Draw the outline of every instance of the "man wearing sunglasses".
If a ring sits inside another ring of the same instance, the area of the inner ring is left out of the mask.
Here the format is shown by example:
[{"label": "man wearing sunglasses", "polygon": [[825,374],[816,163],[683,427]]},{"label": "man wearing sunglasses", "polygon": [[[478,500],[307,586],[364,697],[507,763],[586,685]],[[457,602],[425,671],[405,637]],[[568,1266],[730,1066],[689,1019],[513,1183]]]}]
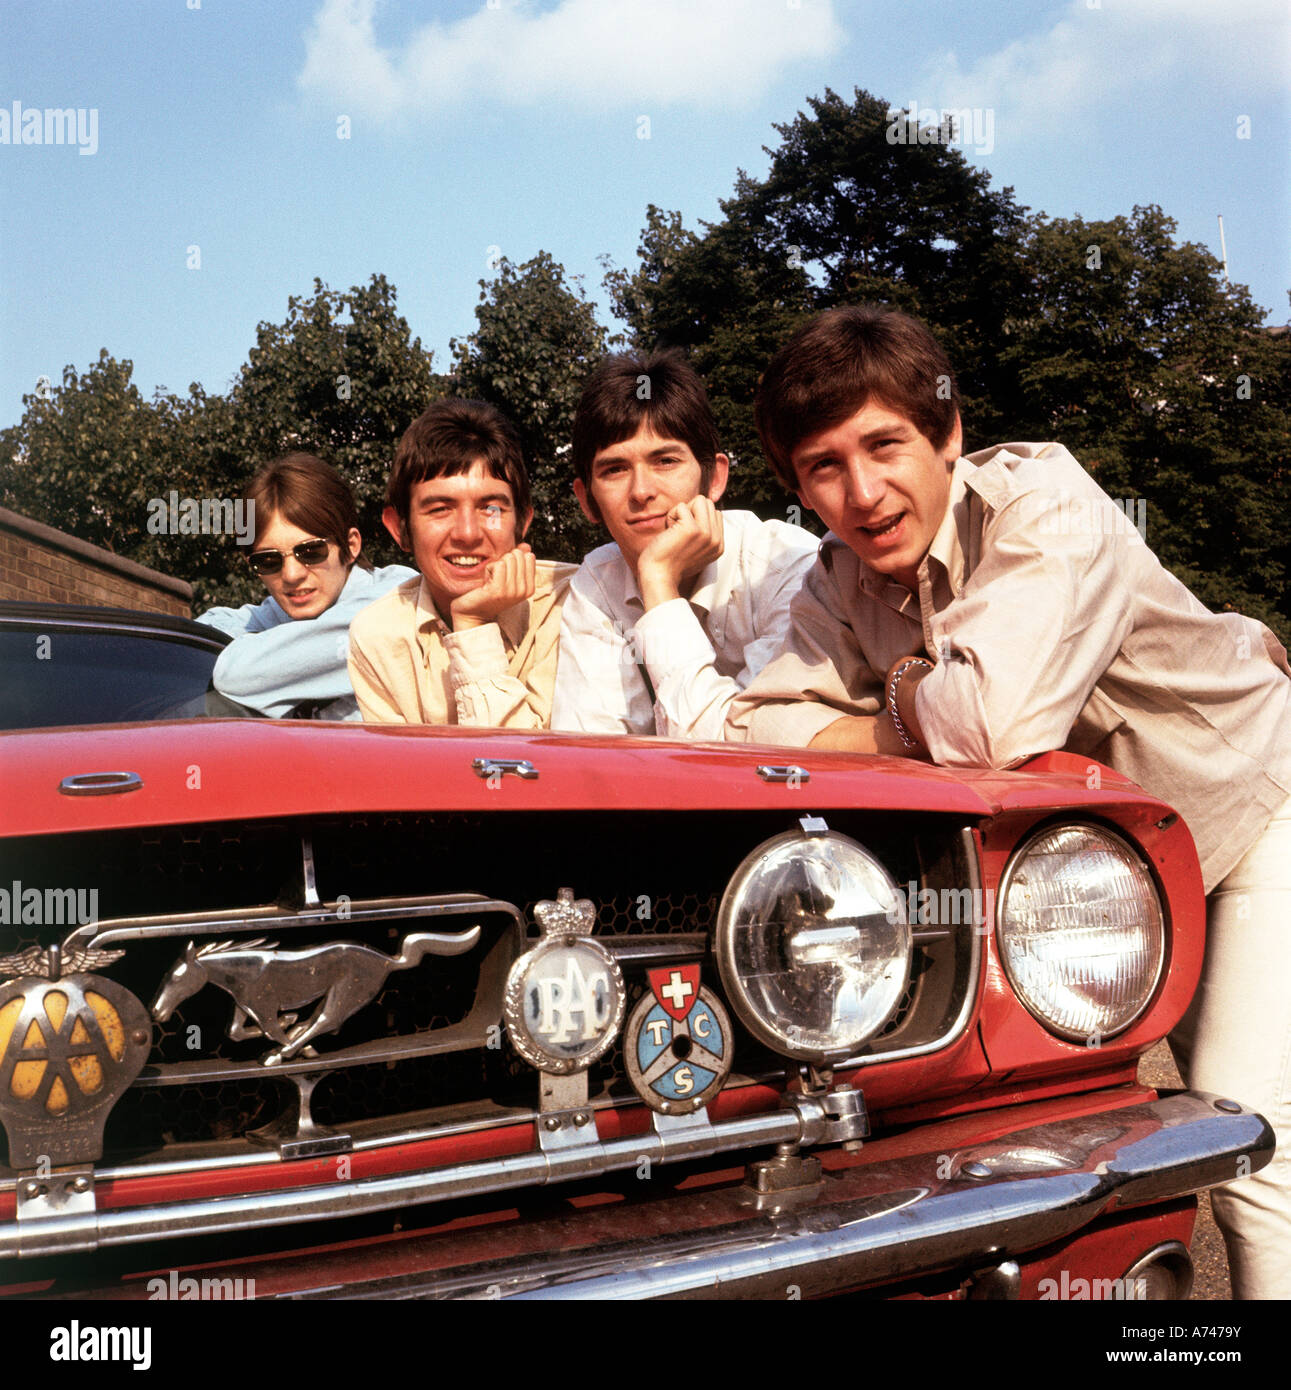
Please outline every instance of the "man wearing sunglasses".
[{"label": "man wearing sunglasses", "polygon": [[319,718],[358,720],[358,708],[346,666],[349,622],[361,610],[415,573],[403,565],[375,569],[363,554],[355,504],[349,487],[331,466],[312,455],[297,452],[262,468],[246,490],[252,504],[256,531],[248,562],[269,593],[262,603],[211,609],[198,619],[235,636],[218,658],[212,678],[217,691],[229,699],[270,717],[308,712]]}]

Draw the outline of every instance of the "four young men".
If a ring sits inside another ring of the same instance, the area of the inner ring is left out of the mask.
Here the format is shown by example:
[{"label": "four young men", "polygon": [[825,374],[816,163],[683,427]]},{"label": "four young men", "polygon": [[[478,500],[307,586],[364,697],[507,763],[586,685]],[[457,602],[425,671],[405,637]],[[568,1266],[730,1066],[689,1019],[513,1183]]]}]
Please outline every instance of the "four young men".
[{"label": "four young men", "polygon": [[573,426],[574,489],[583,512],[613,538],[577,568],[536,560],[522,540],[533,514],[518,438],[506,419],[480,402],[440,400],[409,428],[397,451],[383,522],[421,572],[364,610],[351,624],[349,670],[364,719],[732,739],[924,758],[953,767],[1005,767],[1061,747],[1115,767],[1181,811],[1197,841],[1210,908],[1206,966],[1196,1001],[1171,1043],[1192,1087],[1237,1095],[1266,1115],[1280,1136],[1277,1158],[1260,1174],[1214,1193],[1238,1297],[1291,1297],[1291,1009],[1286,922],[1291,919],[1291,674],[1282,648],[1265,626],[1234,614],[1211,614],[1161,566],[1123,515],[1061,445],[1005,444],[965,457],[953,370],[926,327],[893,309],[837,308],[808,323],[772,360],[759,389],[755,418],[774,473],[830,530],[823,544],[798,527],[718,509],[728,472],[701,381],[677,353],[608,357],[589,379]]}]

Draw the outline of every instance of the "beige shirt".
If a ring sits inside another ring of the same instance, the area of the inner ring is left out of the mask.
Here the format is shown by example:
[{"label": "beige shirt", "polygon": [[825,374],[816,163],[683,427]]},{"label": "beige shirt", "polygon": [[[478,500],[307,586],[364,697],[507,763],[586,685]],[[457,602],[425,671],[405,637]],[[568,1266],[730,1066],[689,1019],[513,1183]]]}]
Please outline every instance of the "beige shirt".
[{"label": "beige shirt", "polygon": [[948,511],[918,571],[918,595],[868,568],[837,537],[828,538],[792,609],[793,630],[784,648],[731,707],[727,737],[802,747],[842,715],[874,715],[884,709],[883,679],[893,661],[921,651],[936,663],[916,691],[916,713],[933,761],[946,766],[1005,768],[1043,751],[1064,748],[1113,767],[1180,811],[1196,839],[1207,892],[1238,862],[1291,791],[1291,688],[1285,651],[1265,625],[1234,613],[1212,614],[1160,564],[1126,515],[1139,519],[1136,503],[1123,509],[1107,497],[1067,451],[1057,444],[1008,444],[959,459],[954,468]]},{"label": "beige shirt", "polygon": [[576,566],[538,560],[535,595],[502,612],[496,622],[456,633],[441,619],[421,576],[402,584],[358,615],[350,626],[348,666],[364,721],[445,724],[534,729],[548,727],[556,675],[560,609]]}]

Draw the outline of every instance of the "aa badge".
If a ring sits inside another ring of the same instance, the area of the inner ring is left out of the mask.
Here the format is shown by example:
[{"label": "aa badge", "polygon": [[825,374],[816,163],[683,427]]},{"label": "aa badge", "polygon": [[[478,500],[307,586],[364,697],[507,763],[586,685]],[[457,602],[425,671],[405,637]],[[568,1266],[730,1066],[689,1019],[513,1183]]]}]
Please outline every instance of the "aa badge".
[{"label": "aa badge", "polygon": [[145,1009],[133,995],[110,979],[87,973],[61,974],[61,965],[112,962],[121,952],[83,952],[62,962],[56,947],[44,952],[33,949],[19,955],[0,958],[0,971],[21,976],[0,987],[0,1121],[8,1135],[11,1167],[33,1168],[43,1157],[56,1166],[94,1161],[102,1155],[103,1124],[117,1099],[141,1071],[148,1053],[152,1033]]},{"label": "aa badge", "polygon": [[731,1070],[733,1040],[729,1016],[714,994],[702,985],[699,964],[654,968],[647,972],[650,990],[635,1006],[626,1028],[624,1054],[629,1077],[638,1094],[652,1109],[669,1114],[686,1114],[698,1109],[720,1090]]}]

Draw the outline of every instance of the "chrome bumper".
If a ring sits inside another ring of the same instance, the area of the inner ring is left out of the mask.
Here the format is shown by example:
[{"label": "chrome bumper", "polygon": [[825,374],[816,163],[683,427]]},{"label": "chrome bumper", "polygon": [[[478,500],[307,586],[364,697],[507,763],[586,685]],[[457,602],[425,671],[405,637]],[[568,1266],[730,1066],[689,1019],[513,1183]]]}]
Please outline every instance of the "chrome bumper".
[{"label": "chrome bumper", "polygon": [[950,1270],[987,1267],[1075,1234],[1098,1218],[1118,1209],[1170,1201],[1256,1171],[1272,1158],[1275,1137],[1263,1117],[1248,1110],[1219,1110],[1214,1096],[1193,1092],[1036,1126],[984,1144],[877,1164],[858,1163],[829,1173],[813,1187],[769,1197],[746,1188],[674,1195],[615,1209],[623,1232],[648,1222],[657,1233],[609,1243],[596,1239],[590,1219],[579,1249],[578,1217],[561,1220],[564,1250],[295,1294],[306,1297],[385,1298],[576,1298],[587,1299],[811,1297]]},{"label": "chrome bumper", "polygon": [[812,1147],[853,1139],[868,1132],[862,1093],[842,1087],[825,1095],[786,1094],[779,1110],[710,1123],[704,1111],[682,1116],[651,1115],[651,1129],[644,1134],[604,1141],[572,1111],[549,1113],[537,1129],[538,1147],[525,1154],[400,1173],[391,1177],[339,1180],[317,1185],[111,1209],[97,1208],[93,1168],[61,1169],[45,1180],[24,1176],[18,1180],[16,1221],[0,1224],[0,1258],[67,1254],[183,1236],[207,1235],[396,1210],[424,1203],[480,1196],[726,1154],[744,1154],[780,1144]]}]

